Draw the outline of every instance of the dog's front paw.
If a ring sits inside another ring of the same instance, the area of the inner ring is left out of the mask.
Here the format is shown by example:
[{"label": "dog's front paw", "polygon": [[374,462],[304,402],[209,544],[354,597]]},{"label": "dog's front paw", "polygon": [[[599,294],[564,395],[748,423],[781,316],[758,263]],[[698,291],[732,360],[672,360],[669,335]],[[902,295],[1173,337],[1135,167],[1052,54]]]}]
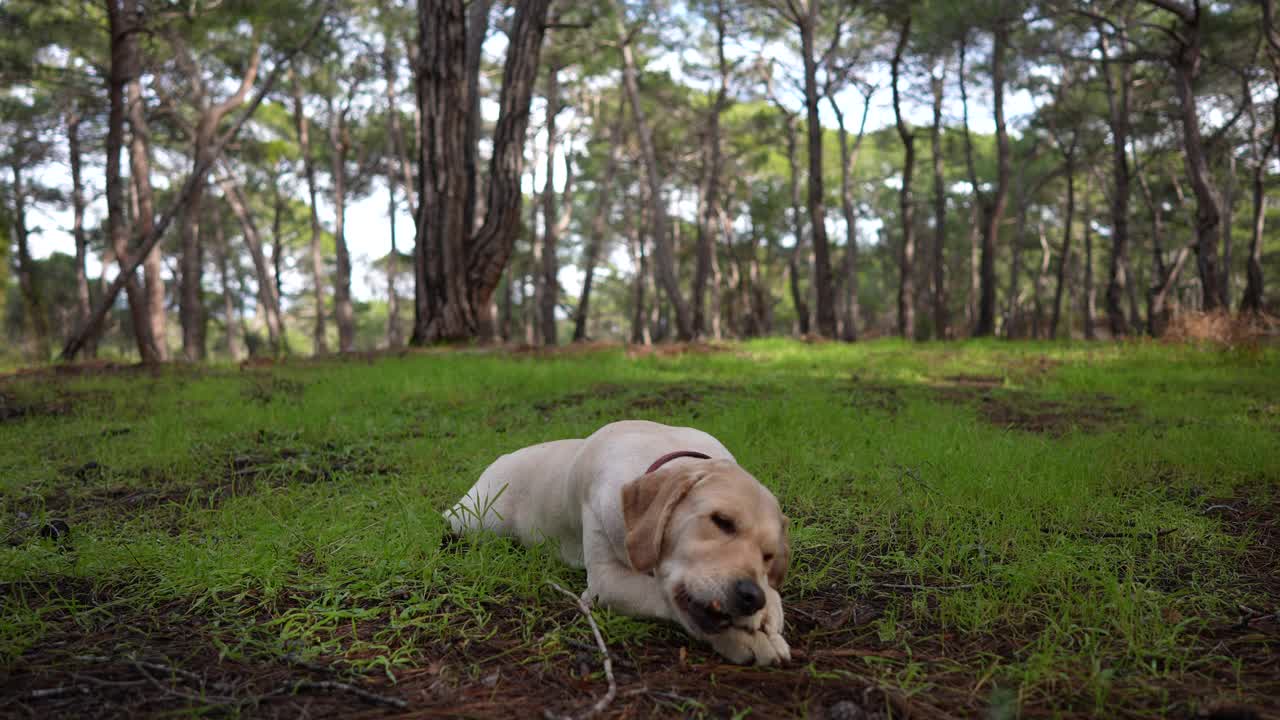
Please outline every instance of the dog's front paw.
[{"label": "dog's front paw", "polygon": [[790,659],[789,644],[779,635],[766,633],[761,631],[747,631],[734,627],[708,638],[710,645],[722,656],[731,662],[745,665],[749,664],[768,665],[780,664]]}]

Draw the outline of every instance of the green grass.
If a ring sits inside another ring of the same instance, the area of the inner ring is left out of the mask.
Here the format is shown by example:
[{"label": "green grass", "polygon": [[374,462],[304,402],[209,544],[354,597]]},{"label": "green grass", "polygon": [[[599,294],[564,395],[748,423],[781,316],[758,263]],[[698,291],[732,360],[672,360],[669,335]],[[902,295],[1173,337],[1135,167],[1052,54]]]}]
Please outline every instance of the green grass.
[{"label": "green grass", "polygon": [[[0,548],[0,663],[15,695],[68,676],[78,655],[161,657],[188,667],[280,668],[284,658],[308,659],[392,694],[477,716],[502,715],[515,702],[584,706],[603,689],[598,666],[589,685],[573,678],[590,629],[547,580],[580,590],[584,576],[561,565],[548,547],[528,551],[503,541],[442,546],[442,511],[500,454],[548,439],[585,436],[606,422],[631,417],[694,425],[715,435],[776,494],[792,520],[795,561],[784,592],[792,644],[807,657],[782,670],[759,672],[722,667],[706,649],[692,644],[679,672],[683,635],[666,625],[597,612],[606,640],[634,668],[613,710],[635,703],[642,713],[808,715],[863,686],[897,715],[915,706],[969,714],[1156,716],[1236,703],[1270,708],[1280,688],[1259,665],[1280,657],[1274,634],[1236,627],[1243,611],[1276,613],[1275,577],[1259,571],[1260,528],[1241,520],[1276,507],[1280,468],[1280,353],[1231,352],[1152,344],[805,344],[771,340],[731,346],[726,352],[628,358],[622,351],[514,357],[480,353],[429,353],[374,361],[297,363],[250,373],[221,368],[1,380],[0,398],[23,413],[0,421],[0,528],[11,528]],[[70,523],[70,541],[45,539],[39,530],[53,517]],[[194,713],[200,702],[168,699]],[[409,693],[431,681],[433,696]]]}]

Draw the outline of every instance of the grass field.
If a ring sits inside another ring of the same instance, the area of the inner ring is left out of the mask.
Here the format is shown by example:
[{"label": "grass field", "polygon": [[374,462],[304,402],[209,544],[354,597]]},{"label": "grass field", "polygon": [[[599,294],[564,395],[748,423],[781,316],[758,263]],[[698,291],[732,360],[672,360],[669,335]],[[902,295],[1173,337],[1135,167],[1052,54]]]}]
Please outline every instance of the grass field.
[{"label": "grass field", "polygon": [[795,661],[780,670],[729,667],[671,626],[595,611],[617,674],[618,693],[606,716],[896,717],[1280,717],[1280,354],[1157,345],[970,343],[920,346],[891,341],[846,345],[766,341],[629,357],[622,349],[544,354],[433,353],[255,368],[123,368],[9,376],[0,386],[0,715],[44,717],[154,715],[532,717],[585,711],[607,687],[587,620],[548,580],[580,591],[585,576],[560,564],[550,548],[523,549],[505,541],[445,543],[440,515],[497,455],[542,440],[584,436],[608,421],[632,417],[693,425],[718,436],[779,498],[792,523],[795,558],[783,593]]}]

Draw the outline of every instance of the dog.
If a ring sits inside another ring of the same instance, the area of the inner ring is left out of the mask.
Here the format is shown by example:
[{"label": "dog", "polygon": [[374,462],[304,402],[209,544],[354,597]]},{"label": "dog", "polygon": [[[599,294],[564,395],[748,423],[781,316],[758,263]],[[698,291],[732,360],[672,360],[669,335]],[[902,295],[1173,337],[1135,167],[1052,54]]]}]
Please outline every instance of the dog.
[{"label": "dog", "polygon": [[784,616],[779,593],[791,559],[787,522],[774,495],[736,463],[731,453],[716,438],[699,430],[644,421],[624,421],[608,424],[588,437],[542,443],[500,457],[488,467],[467,494],[445,514],[454,534],[489,531],[517,539],[526,545],[554,539],[564,562],[587,571],[587,588],[582,598],[624,614],[675,621],[733,663],[771,665],[790,660],[790,648],[783,636]]}]

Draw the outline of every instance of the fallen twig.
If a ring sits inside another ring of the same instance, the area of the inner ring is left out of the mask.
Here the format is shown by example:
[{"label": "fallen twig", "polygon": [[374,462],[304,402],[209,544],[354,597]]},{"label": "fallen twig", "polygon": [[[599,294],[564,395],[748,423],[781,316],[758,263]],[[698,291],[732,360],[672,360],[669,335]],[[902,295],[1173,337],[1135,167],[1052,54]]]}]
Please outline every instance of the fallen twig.
[{"label": "fallen twig", "polygon": [[34,700],[54,697],[78,691],[86,694],[89,692],[89,688],[79,685],[67,685],[48,688],[35,689],[29,692],[28,697]]},{"label": "fallen twig", "polygon": [[1116,532],[1112,531],[1094,532],[1071,532],[1042,527],[1041,532],[1048,534],[1058,534],[1069,538],[1086,539],[1129,538],[1137,539],[1154,538],[1162,538],[1176,531],[1176,528],[1166,528],[1151,532]]},{"label": "fallen twig", "polygon": [[892,589],[921,590],[952,590],[971,589],[977,587],[977,584],[971,583],[944,586],[934,585],[924,585],[905,583],[877,583],[877,586]]},{"label": "fallen twig", "polygon": [[[581,716],[584,720],[603,712],[615,699],[617,692],[617,684],[614,676],[611,657],[598,626],[587,603],[579,596],[569,591],[553,581],[547,581],[551,586],[574,601],[580,611],[586,618],[592,630],[598,649],[602,656],[608,687],[606,694],[602,697],[586,712]],[[547,710],[543,716],[550,718],[556,717]]]},{"label": "fallen twig", "polygon": [[378,704],[388,705],[402,709],[407,707],[408,703],[404,699],[381,695],[347,683],[329,680],[323,681],[300,680],[289,684],[294,692],[301,689],[327,690],[348,692],[367,701]]},{"label": "fallen twig", "polygon": [[193,672],[162,663],[147,661],[129,657],[113,658],[104,656],[86,655],[75,656],[76,660],[83,662],[104,663],[125,662],[131,665],[148,679],[154,682],[154,678],[146,671],[150,670],[185,679],[199,686],[202,690],[207,686],[212,687],[220,692],[232,692],[232,688],[224,683],[211,681]]}]

